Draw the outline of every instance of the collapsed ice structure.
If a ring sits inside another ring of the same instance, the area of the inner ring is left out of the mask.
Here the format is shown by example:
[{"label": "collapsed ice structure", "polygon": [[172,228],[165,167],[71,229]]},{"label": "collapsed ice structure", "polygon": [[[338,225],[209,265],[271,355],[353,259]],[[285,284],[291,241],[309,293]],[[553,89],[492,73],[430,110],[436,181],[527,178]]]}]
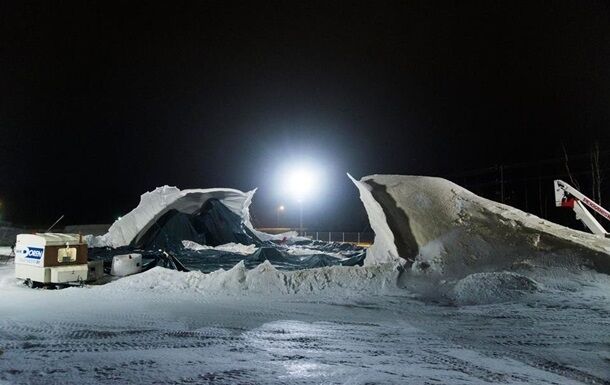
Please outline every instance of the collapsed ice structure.
[{"label": "collapsed ice structure", "polygon": [[[358,189],[375,235],[375,242],[366,250],[346,244],[319,243],[283,235],[275,238],[252,229],[248,209],[254,191],[246,193],[230,189],[190,190],[162,187],[143,195],[139,206],[112,226],[108,234],[91,240],[92,245],[101,246],[92,249],[89,254],[94,259],[105,259],[117,253],[136,252],[148,257],[147,272],[115,281],[109,289],[181,291],[188,290],[211,293],[239,292],[299,294],[325,291],[328,295],[371,295],[406,289],[421,298],[461,305],[482,304],[512,301],[551,288],[574,288],[587,286],[602,273],[610,274],[610,240],[560,226],[508,206],[482,198],[451,182],[440,178],[392,175],[371,175],[353,181]],[[173,246],[179,247],[168,262],[151,250],[160,245]],[[169,267],[176,272],[154,266]],[[196,270],[183,274],[177,271]]]},{"label": "collapsed ice structure", "polygon": [[233,189],[222,188],[181,190],[175,187],[163,186],[142,195],[138,206],[113,224],[105,235],[92,238],[89,245],[93,247],[110,247],[115,248],[127,246],[148,249],[174,249],[181,246],[182,239],[213,246],[231,242],[248,244],[261,242],[250,222],[249,206],[256,190],[245,192]]},{"label": "collapsed ice structure", "polygon": [[[364,176],[360,181],[352,180],[358,189],[375,235],[374,244],[367,249],[364,264],[399,263],[417,274],[458,279],[474,273],[500,271],[531,266],[588,266],[600,272],[610,273],[610,240],[555,224],[509,206],[482,198],[445,179],[433,177],[390,175]],[[143,195],[137,208],[114,223],[106,235],[90,238],[90,246],[110,248],[114,250],[135,249],[146,252],[171,249],[187,267],[205,271],[212,271],[219,268],[230,268],[242,260],[248,268],[268,260],[274,265],[287,270],[336,265],[357,265],[363,262],[365,250],[352,245],[319,243],[300,239],[297,243],[292,233],[275,236],[256,231],[251,224],[249,209],[255,190],[247,192],[231,189],[199,189],[185,190],[164,186]]]},{"label": "collapsed ice structure", "polygon": [[[89,244],[93,249],[93,258],[107,260],[115,254],[138,252],[159,262],[160,251],[171,252],[174,259],[168,267],[180,264],[192,269],[211,271],[221,268],[231,268],[242,260],[247,267],[253,267],[267,260],[283,269],[294,269],[336,265],[348,265],[361,264],[364,258],[364,250],[357,246],[341,244],[321,244],[297,237],[295,232],[273,235],[255,230],[251,224],[249,209],[255,190],[247,192],[225,188],[181,190],[175,187],[164,186],[143,194],[137,207],[114,223],[105,235],[89,238]],[[295,244],[300,242],[307,244],[307,249]],[[295,248],[299,248],[300,253],[295,253]]]},{"label": "collapsed ice structure", "polygon": [[604,273],[610,273],[610,240],[555,224],[512,207],[482,198],[445,179],[433,177],[391,175],[371,175],[357,181],[350,176],[358,189],[375,235],[375,242],[367,251],[365,265],[399,261],[409,266],[413,272],[440,276],[460,278],[472,273],[505,270],[518,266],[583,265]]}]

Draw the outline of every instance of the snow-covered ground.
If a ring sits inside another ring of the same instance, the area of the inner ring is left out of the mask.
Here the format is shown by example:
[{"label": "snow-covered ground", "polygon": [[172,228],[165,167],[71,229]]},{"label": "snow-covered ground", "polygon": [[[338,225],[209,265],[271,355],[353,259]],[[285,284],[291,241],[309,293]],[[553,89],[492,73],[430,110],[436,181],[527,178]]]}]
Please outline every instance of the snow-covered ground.
[{"label": "snow-covered ground", "polygon": [[529,275],[538,287],[525,290],[502,288],[497,277],[477,276],[453,288],[463,299],[485,297],[482,304],[456,306],[449,297],[433,296],[430,291],[400,288],[403,275],[396,266],[334,267],[282,273],[265,264],[248,271],[240,267],[207,275],[197,272],[184,273],[158,268],[101,286],[55,290],[32,290],[18,284],[12,277],[13,265],[0,265],[0,384],[124,384],[135,383],[206,384],[447,384],[524,384],[610,383],[610,277],[589,271],[532,271]]}]

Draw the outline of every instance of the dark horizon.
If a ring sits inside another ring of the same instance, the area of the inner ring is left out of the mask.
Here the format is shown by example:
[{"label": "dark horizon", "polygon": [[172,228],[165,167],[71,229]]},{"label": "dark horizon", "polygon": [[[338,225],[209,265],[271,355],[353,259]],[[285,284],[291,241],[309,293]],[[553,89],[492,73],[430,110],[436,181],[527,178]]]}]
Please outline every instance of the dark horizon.
[{"label": "dark horizon", "polygon": [[[497,166],[506,165],[507,203],[537,214],[544,209],[538,199],[536,175],[543,176],[548,217],[556,218],[549,205],[552,178],[566,178],[563,147],[585,193],[589,194],[588,154],[598,142],[606,174],[610,144],[610,6],[607,2],[529,2],[524,6],[483,2],[455,5],[409,2],[305,4],[275,2],[262,4],[198,2],[167,5],[141,4],[11,2],[0,4],[1,38],[0,83],[4,92],[0,106],[0,218],[19,224],[44,227],[65,213],[64,224],[110,223],[136,206],[142,193],[166,184],[186,188],[228,187],[248,190],[259,187],[252,209],[256,225],[275,225],[275,207],[284,203],[294,225],[295,204],[279,192],[277,178],[282,166],[308,161],[325,171],[324,188],[307,204],[306,227],[356,231],[366,228],[366,216],[346,172],[357,178],[374,173],[444,176],[488,198],[499,200]],[[607,203],[608,189],[603,185],[602,202]]]}]

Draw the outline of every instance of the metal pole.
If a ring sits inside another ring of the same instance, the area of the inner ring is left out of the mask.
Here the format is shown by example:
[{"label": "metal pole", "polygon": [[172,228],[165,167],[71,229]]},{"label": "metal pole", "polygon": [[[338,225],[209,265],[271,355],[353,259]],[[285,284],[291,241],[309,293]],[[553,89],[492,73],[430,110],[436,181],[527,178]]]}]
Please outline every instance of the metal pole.
[{"label": "metal pole", "polygon": [[303,231],[303,204],[301,200],[299,203],[300,212],[299,219],[299,227],[302,234]]},{"label": "metal pole", "polygon": [[54,226],[64,218],[64,215],[63,214],[45,231],[45,233],[50,231]]}]

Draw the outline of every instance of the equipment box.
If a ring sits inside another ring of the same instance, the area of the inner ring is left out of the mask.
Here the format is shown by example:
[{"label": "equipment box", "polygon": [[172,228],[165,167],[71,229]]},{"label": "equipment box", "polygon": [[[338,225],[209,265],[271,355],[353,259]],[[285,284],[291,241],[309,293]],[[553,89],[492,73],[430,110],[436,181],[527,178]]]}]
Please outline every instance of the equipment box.
[{"label": "equipment box", "polygon": [[87,280],[88,266],[86,265],[73,265],[69,266],[61,266],[50,268],[51,274],[51,283],[83,282]]},{"label": "equipment box", "polygon": [[142,271],[142,254],[127,254],[125,255],[118,255],[113,257],[111,269],[111,275],[120,277],[138,273]]},{"label": "equipment box", "polygon": [[38,234],[18,234],[15,249],[15,270],[16,278],[23,279],[29,282],[36,282],[44,284],[77,282],[87,280],[87,244],[83,242],[82,237],[77,234],[42,233]]}]

